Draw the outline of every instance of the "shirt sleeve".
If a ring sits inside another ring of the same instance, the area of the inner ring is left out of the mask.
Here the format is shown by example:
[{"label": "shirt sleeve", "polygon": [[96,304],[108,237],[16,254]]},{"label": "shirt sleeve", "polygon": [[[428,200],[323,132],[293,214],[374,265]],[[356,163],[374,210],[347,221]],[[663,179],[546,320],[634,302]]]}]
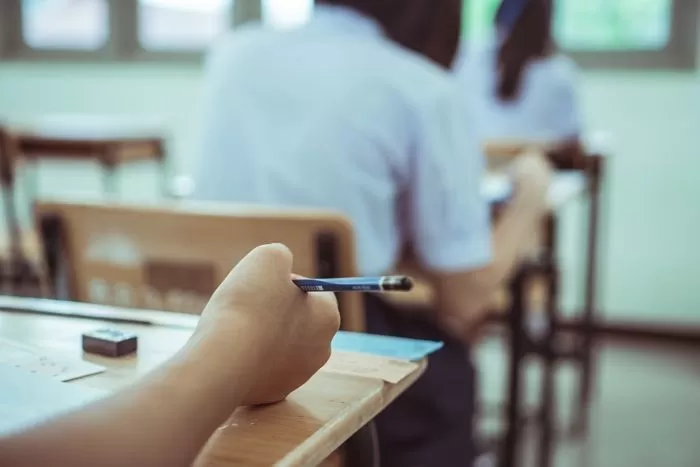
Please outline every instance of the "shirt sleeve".
[{"label": "shirt sleeve", "polygon": [[491,261],[491,237],[490,214],[488,203],[481,191],[485,163],[470,110],[458,96],[457,87],[451,82],[440,96],[431,103],[428,110],[421,113],[411,163],[409,198],[411,243],[420,260],[429,268],[443,272],[460,272],[484,266]]},{"label": "shirt sleeve", "polygon": [[583,131],[583,125],[579,98],[578,97],[578,70],[574,64],[567,58],[562,57],[561,65],[558,82],[558,86],[554,87],[554,94],[551,100],[553,108],[549,113],[550,119],[548,127],[552,129],[554,135],[563,139],[579,137]]}]

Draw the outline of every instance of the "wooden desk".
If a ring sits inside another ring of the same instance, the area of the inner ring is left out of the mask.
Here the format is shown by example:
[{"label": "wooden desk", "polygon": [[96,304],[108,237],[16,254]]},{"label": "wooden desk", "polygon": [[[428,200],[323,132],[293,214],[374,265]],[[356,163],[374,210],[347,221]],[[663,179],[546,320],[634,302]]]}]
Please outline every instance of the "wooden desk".
[{"label": "wooden desk", "polygon": [[[497,294],[490,305],[490,317],[493,321],[506,323],[509,330],[509,387],[505,441],[502,446],[502,465],[509,467],[521,464],[518,448],[522,435],[525,412],[523,404],[524,364],[526,355],[533,353],[530,344],[527,322],[523,315],[528,311],[535,311],[544,316],[547,327],[540,347],[544,356],[543,375],[541,414],[541,439],[538,453],[541,467],[550,466],[554,425],[554,369],[556,365],[554,328],[560,320],[558,313],[558,277],[556,254],[556,214],[569,203],[585,194],[590,188],[585,174],[574,172],[560,172],[555,175],[549,194],[550,215],[543,223],[540,247],[550,267],[534,272],[535,268],[526,268],[517,272],[511,283],[506,285]],[[435,295],[430,283],[421,279],[421,272],[401,271],[416,277],[416,287],[409,293],[387,295],[391,300],[401,307],[423,311],[435,308]],[[489,174],[483,182],[482,194],[491,204],[495,216],[510,194],[510,184],[507,177],[501,174]]]},{"label": "wooden desk", "polygon": [[[557,173],[549,192],[549,203],[550,209],[553,214],[584,194],[586,190],[586,180],[582,174],[573,172]],[[412,291],[405,293],[392,293],[385,296],[396,305],[422,308],[431,307],[434,302],[434,292],[430,284],[425,280],[421,279],[421,273],[413,271],[400,271],[414,277],[416,283]],[[510,183],[506,174],[489,173],[482,183],[482,195],[491,203],[494,214],[507,198],[510,192]],[[537,305],[545,302],[546,288],[544,284],[534,280],[526,302]],[[504,289],[494,298],[493,307],[495,313],[505,313],[509,305],[508,291]],[[542,307],[534,306],[529,309],[542,309]]]},{"label": "wooden desk", "polygon": [[[561,142],[503,140],[486,142],[482,147],[487,159],[487,166],[491,168],[503,168],[527,150],[541,151],[546,154],[549,160],[557,170],[583,170],[587,165],[585,150],[579,141],[575,139]],[[594,135],[595,141],[606,136]]]},{"label": "wooden desk", "polygon": [[[320,372],[282,403],[266,407],[240,409],[213,435],[197,462],[197,466],[310,466],[320,464],[415,381],[425,368],[425,364],[396,386],[374,379]],[[120,329],[136,332],[139,336],[139,355],[120,359],[110,359],[81,353],[80,333],[105,326],[105,322],[86,319],[75,319],[0,311],[0,337],[48,349],[52,355],[79,358],[107,367],[107,372],[70,383],[86,385],[111,391],[119,388],[139,378],[175,353],[188,340],[197,317],[174,315],[173,326],[150,326],[130,324],[110,325]],[[126,311],[136,318],[149,316],[147,311]],[[156,318],[162,321],[167,314],[155,312]]]},{"label": "wooden desk", "polygon": [[[159,162],[163,176],[162,187],[165,194],[168,190],[167,169],[163,138],[158,135],[159,131],[151,128],[143,128],[120,121],[93,116],[67,117],[48,118],[33,124],[13,130],[17,144],[17,159],[32,162],[39,160],[66,159],[96,161],[102,166],[104,173],[104,186],[106,192],[112,193],[116,192],[115,174],[116,168],[126,163],[147,160]],[[32,195],[36,194],[37,189],[35,181],[30,190]]]}]

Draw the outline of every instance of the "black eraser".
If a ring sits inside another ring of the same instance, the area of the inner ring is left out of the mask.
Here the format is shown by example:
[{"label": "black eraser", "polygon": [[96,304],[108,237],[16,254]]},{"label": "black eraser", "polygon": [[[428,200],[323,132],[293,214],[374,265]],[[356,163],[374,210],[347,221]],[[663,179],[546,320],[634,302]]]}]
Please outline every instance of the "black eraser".
[{"label": "black eraser", "polygon": [[111,357],[119,357],[131,354],[136,352],[138,339],[136,334],[112,329],[101,329],[94,331],[82,334],[82,347],[85,352]]}]

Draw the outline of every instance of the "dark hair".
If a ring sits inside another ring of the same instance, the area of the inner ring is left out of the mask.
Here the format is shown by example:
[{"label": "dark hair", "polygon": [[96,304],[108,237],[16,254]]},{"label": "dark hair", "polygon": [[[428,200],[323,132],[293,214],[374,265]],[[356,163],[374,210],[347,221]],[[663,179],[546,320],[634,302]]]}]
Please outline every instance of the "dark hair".
[{"label": "dark hair", "polygon": [[531,60],[548,56],[555,50],[555,45],[552,35],[552,0],[527,0],[524,9],[500,46],[497,62],[499,78],[497,92],[500,99],[504,101],[511,101],[518,97],[523,73],[526,66]]},{"label": "dark hair", "polygon": [[382,26],[387,37],[404,47],[420,54],[445,68],[451,68],[456,56],[461,34],[462,0],[316,0],[316,4],[325,4],[346,6],[375,19]]}]

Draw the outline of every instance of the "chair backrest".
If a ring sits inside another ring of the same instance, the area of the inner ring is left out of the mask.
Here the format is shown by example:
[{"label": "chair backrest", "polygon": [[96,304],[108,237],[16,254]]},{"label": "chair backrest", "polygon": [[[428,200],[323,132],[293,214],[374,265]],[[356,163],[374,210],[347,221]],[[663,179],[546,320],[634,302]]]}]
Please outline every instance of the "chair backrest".
[{"label": "chair backrest", "polygon": [[[60,234],[67,265],[72,298],[79,301],[198,314],[209,296],[234,265],[254,247],[268,243],[284,243],[293,251],[295,273],[311,277],[356,276],[354,239],[351,225],[342,215],[326,211],[277,209],[271,207],[189,203],[155,206],[151,207],[114,203],[51,203],[36,204],[35,213],[42,230]],[[364,331],[364,309],[361,295],[345,294],[338,298],[345,330]]]}]

